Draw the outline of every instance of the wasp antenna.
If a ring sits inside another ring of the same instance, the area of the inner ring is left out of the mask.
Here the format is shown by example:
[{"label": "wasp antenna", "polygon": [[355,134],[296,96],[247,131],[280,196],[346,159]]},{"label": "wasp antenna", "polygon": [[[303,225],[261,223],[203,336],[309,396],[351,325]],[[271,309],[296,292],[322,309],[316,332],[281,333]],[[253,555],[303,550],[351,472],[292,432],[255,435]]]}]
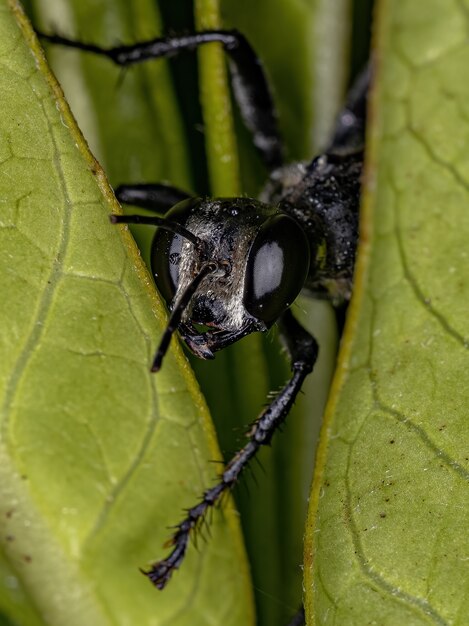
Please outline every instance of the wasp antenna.
[{"label": "wasp antenna", "polygon": [[170,342],[172,336],[180,324],[183,313],[201,282],[207,275],[219,269],[219,264],[213,261],[209,261],[202,266],[199,272],[189,284],[181,295],[172,312],[155,356],[151,371],[156,372],[160,370],[163,359],[168,349]]},{"label": "wasp antenna", "polygon": [[110,214],[109,218],[112,224],[120,223],[133,224],[141,224],[157,226],[163,229],[167,230],[187,239],[201,252],[205,253],[207,247],[206,242],[178,223],[158,216],[145,216],[136,214],[132,215],[122,215]]},{"label": "wasp antenna", "polygon": [[42,40],[57,45],[74,48],[82,51],[105,55],[109,53],[107,50],[100,46],[83,42],[65,37],[58,34],[48,34],[36,29],[36,35]]}]

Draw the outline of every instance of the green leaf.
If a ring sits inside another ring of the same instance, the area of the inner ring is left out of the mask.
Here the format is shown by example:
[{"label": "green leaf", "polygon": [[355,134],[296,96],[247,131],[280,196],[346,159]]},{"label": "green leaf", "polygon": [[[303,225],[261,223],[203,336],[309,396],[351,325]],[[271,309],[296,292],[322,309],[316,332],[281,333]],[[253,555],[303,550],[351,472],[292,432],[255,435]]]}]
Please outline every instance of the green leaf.
[{"label": "green leaf", "polygon": [[463,4],[435,0],[419,6],[410,0],[395,3],[384,0],[380,4],[376,37],[376,83],[371,106],[371,128],[365,184],[362,232],[355,290],[333,391],[325,421],[312,498],[307,538],[305,572],[307,613],[310,624],[441,624],[462,625],[468,623],[469,538],[468,387],[466,380],[469,366],[467,304],[469,300],[468,246],[469,230],[468,108],[469,88],[466,76],[469,59],[467,40],[467,13]]},{"label": "green leaf", "polygon": [[[178,521],[183,507],[191,504],[214,478],[215,470],[206,460],[219,456],[204,404],[176,343],[159,376],[150,375],[149,366],[156,341],[165,323],[161,305],[127,230],[111,226],[107,214],[117,207],[102,171],[89,152],[52,76],[48,72],[42,53],[16,1],[0,4],[0,88],[1,290],[5,305],[1,310],[0,509],[1,572],[0,617],[6,623],[26,625],[63,625],[252,623],[249,580],[236,518],[230,501],[213,515],[211,541],[188,553],[185,563],[163,594],[154,589],[137,569],[164,555],[169,523]],[[221,585],[224,590],[223,603],[212,602]]]}]

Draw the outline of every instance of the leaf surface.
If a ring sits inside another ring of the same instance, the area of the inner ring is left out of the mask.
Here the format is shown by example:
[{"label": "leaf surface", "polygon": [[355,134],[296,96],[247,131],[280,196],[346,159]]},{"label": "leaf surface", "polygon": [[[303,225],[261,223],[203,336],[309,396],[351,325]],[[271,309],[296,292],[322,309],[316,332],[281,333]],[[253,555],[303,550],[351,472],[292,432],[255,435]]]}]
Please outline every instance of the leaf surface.
[{"label": "leaf surface", "polygon": [[457,625],[468,624],[469,546],[469,492],[468,433],[469,389],[467,384],[469,275],[468,260],[469,214],[468,123],[469,84],[464,78],[468,68],[467,11],[463,3],[434,0],[421,6],[407,0],[397,3],[384,0],[380,3],[376,39],[376,83],[371,105],[371,123],[361,241],[355,291],[321,441],[307,533],[305,569],[307,616],[310,624]]}]

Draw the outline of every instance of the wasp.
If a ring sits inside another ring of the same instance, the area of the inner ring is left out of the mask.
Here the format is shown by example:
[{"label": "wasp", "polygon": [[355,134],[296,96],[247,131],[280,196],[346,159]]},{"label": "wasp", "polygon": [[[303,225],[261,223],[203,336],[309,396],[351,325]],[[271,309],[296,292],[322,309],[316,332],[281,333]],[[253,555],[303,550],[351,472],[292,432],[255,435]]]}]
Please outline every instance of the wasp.
[{"label": "wasp", "polygon": [[111,215],[113,224],[131,223],[148,224],[158,227],[151,248],[151,267],[156,285],[167,304],[171,315],[150,368],[156,373],[162,366],[172,335],[177,332],[189,350],[200,359],[213,359],[216,352],[254,332],[266,332],[276,323],[291,361],[291,376],[249,429],[247,442],[228,462],[217,483],[205,491],[175,527],[169,554],[144,572],[157,588],[163,589],[184,558],[192,531],[198,527],[207,514],[234,485],[261,447],[269,444],[274,434],[286,419],[306,377],[312,372],[318,356],[318,342],[295,318],[290,308],[301,290],[317,298],[327,298],[337,307],[350,300],[358,232],[358,216],[361,174],[363,166],[367,92],[370,79],[369,67],[360,75],[339,115],[330,141],[324,152],[308,162],[285,164],[274,104],[263,68],[248,40],[237,30],[209,30],[178,36],[164,37],[129,45],[106,48],[53,34],[39,34],[46,41],[106,57],[122,68],[151,59],[174,56],[212,42],[220,42],[229,58],[234,95],[244,122],[269,173],[261,199],[192,197],[182,189],[157,183],[124,184],[115,189],[116,198],[122,203],[149,209],[159,215]]}]

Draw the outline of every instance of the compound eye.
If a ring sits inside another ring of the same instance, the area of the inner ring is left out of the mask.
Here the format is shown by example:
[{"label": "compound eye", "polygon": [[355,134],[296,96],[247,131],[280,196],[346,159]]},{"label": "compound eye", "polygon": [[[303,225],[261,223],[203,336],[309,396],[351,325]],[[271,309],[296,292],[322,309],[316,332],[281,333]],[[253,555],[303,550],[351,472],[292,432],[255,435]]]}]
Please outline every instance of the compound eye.
[{"label": "compound eye", "polygon": [[284,214],[278,214],[267,219],[261,227],[249,251],[247,262],[244,295],[244,306],[249,313],[269,326],[273,324],[283,311],[289,307],[302,289],[308,273],[310,260],[310,253],[309,246],[305,233],[295,220]]},{"label": "compound eye", "polygon": [[[172,302],[176,292],[179,281],[179,265],[184,238],[174,233],[164,229],[158,228],[153,238],[151,250],[151,265],[152,271],[157,288],[166,301],[168,305]],[[173,207],[165,214],[165,218],[185,226],[189,218],[201,203],[199,198],[184,200]]]}]

